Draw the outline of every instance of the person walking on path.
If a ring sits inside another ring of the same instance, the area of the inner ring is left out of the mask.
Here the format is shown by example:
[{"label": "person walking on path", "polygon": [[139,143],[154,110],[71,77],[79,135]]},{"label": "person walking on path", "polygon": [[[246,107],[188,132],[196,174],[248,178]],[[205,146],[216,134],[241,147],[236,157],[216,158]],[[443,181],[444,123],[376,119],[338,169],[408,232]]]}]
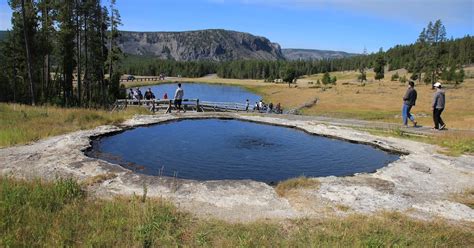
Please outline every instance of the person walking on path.
[{"label": "person walking on path", "polygon": [[[178,113],[180,112],[182,103],[182,100],[184,96],[184,91],[181,87],[181,83],[178,83],[178,88],[176,90],[174,98],[174,102],[175,108],[176,108]],[[186,112],[184,108],[183,107],[183,112]]]},{"label": "person walking on path", "polygon": [[246,112],[248,112],[250,103],[249,104],[249,99],[246,100],[246,105],[245,103],[246,109],[245,107]]},{"label": "person walking on path", "polygon": [[412,122],[414,127],[418,126],[417,125],[417,121],[416,123],[414,116],[410,113],[412,107],[415,106],[416,101],[417,97],[417,92],[414,88],[414,81],[410,80],[408,84],[408,88],[403,98],[402,117],[404,126],[407,126],[408,122],[408,119]]},{"label": "person walking on path", "polygon": [[433,129],[437,130],[441,130],[445,129],[446,125],[443,120],[442,121],[441,115],[445,107],[445,93],[443,89],[442,91],[442,87],[441,83],[437,82],[433,85],[436,89],[436,93],[435,91],[432,104],[433,115],[434,127]]}]

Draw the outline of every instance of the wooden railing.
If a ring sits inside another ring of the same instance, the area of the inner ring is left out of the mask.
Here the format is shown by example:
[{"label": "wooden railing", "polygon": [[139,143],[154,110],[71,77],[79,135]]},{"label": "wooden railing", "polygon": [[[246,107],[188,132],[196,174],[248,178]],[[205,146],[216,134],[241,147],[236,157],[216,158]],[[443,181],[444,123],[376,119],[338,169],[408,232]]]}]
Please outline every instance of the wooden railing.
[{"label": "wooden railing", "polygon": [[131,81],[129,82],[140,81],[159,81],[160,78],[158,77],[138,77],[136,78],[130,79],[126,78],[124,79],[120,79],[120,82],[127,82]]},{"label": "wooden railing", "polygon": [[[217,112],[240,111],[246,111],[246,104],[227,102],[221,102],[201,101],[198,99],[183,99],[181,106],[184,110],[190,110],[200,112]],[[125,99],[120,99],[115,102],[112,111],[125,109],[129,106],[142,106],[148,108],[150,111],[155,112],[161,110],[166,110],[167,114],[173,110],[177,110],[174,105],[174,99],[163,99],[147,100]]]}]

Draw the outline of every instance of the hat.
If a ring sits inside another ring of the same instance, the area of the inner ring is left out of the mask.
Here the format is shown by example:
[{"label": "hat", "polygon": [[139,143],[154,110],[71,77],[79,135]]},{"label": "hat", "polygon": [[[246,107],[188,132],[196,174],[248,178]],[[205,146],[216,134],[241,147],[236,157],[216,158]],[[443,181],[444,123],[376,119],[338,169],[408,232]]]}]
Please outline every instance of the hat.
[{"label": "hat", "polygon": [[441,87],[441,83],[437,82],[432,86],[439,88]]}]

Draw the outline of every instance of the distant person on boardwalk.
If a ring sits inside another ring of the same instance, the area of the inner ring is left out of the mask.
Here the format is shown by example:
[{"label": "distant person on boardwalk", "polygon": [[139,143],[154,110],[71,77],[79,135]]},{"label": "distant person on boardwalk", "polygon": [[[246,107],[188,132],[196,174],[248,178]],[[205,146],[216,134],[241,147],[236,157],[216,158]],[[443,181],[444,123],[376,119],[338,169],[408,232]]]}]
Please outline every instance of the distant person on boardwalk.
[{"label": "distant person on boardwalk", "polygon": [[148,89],[145,94],[145,96],[144,94],[146,100],[150,100],[155,99],[155,97],[152,91],[151,92],[151,88],[148,88]]},{"label": "distant person on boardwalk", "polygon": [[441,130],[445,129],[446,125],[443,121],[441,117],[441,115],[445,107],[445,93],[443,89],[442,91],[442,87],[441,83],[438,82],[433,85],[435,87],[436,91],[434,94],[432,105],[433,115],[434,127],[433,129],[437,130]]},{"label": "distant person on boardwalk", "polygon": [[128,98],[133,100],[134,98],[135,100],[135,93],[133,89],[131,87],[128,95]]},{"label": "distant person on boardwalk", "polygon": [[282,113],[281,104],[279,103],[278,102],[275,108],[275,112],[278,114],[281,114]]},{"label": "distant person on boardwalk", "polygon": [[246,107],[245,109],[248,113],[250,102],[249,104],[249,99],[246,100],[246,106],[245,104]]},{"label": "distant person on boardwalk", "polygon": [[[175,108],[176,108],[178,113],[180,112],[182,103],[182,100],[184,96],[184,91],[181,87],[181,83],[178,83],[178,88],[176,90],[174,98],[174,102]],[[183,107],[183,112],[185,112],[185,110]]]},{"label": "distant person on boardwalk", "polygon": [[258,106],[260,111],[264,111],[265,109],[264,108],[265,106],[263,100],[259,100],[261,101],[258,103]]},{"label": "distant person on boardwalk", "polygon": [[272,113],[273,109],[273,103],[270,102],[268,106],[268,113]]},{"label": "distant person on boardwalk", "polygon": [[166,99],[164,100],[168,99],[168,96],[166,92],[163,97],[163,99]]},{"label": "distant person on boardwalk", "polygon": [[414,81],[410,80],[408,84],[408,88],[403,98],[402,117],[404,126],[407,126],[408,122],[408,119],[412,122],[414,127],[416,127],[417,123],[415,120],[414,116],[410,113],[412,107],[415,106],[416,101],[417,97],[417,92],[414,88]]},{"label": "distant person on boardwalk", "polygon": [[142,100],[143,98],[143,96],[141,91],[138,87],[135,92],[136,93],[136,97],[138,100]]}]

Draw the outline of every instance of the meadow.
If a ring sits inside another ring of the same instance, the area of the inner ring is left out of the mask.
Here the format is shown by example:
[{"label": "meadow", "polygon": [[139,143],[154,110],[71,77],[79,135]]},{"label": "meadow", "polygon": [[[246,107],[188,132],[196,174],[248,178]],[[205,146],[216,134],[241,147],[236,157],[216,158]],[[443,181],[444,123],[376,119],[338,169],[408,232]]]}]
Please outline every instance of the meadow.
[{"label": "meadow", "polygon": [[154,199],[141,196],[129,197],[120,197],[107,200],[88,195],[84,185],[70,179],[60,179],[54,182],[34,181],[22,181],[0,176],[0,247],[35,247],[39,246],[54,247],[74,246],[79,247],[247,247],[295,247],[306,246],[329,247],[398,247],[403,246],[426,247],[468,247],[474,245],[474,227],[471,223],[451,224],[442,220],[424,221],[412,219],[400,213],[392,212],[381,212],[370,217],[362,215],[351,215],[344,217],[329,216],[322,219],[265,220],[248,223],[230,223],[213,219],[200,219],[179,210],[170,203],[162,199]]},{"label": "meadow", "polygon": [[112,124],[119,124],[139,113],[150,113],[146,110],[141,108],[129,108],[125,111],[117,112],[113,112],[102,110],[75,108],[62,108],[50,106],[36,106],[36,107],[25,105],[0,103],[0,148],[15,145],[24,144],[48,137],[63,134],[74,131],[90,129],[101,125]]}]

